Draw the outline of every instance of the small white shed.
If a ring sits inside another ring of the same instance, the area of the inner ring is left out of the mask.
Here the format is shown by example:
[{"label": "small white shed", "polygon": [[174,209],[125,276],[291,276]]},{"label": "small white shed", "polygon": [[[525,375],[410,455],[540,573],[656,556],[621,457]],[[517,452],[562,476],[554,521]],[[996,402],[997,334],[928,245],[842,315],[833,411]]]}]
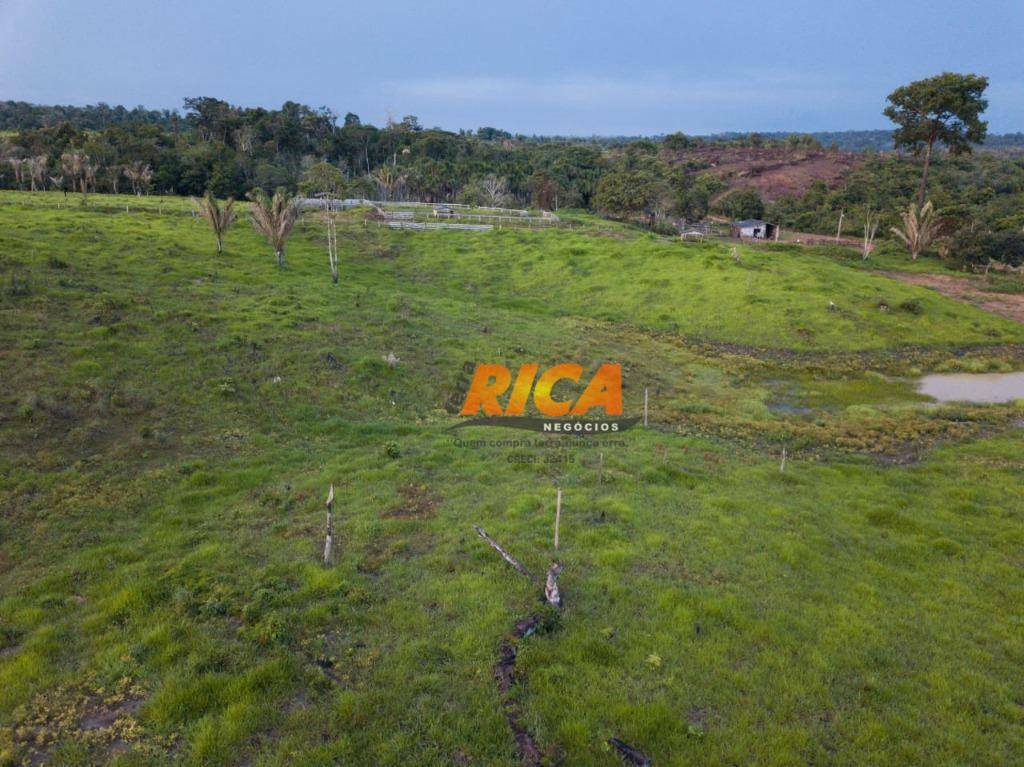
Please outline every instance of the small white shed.
[{"label": "small white shed", "polygon": [[735,222],[731,225],[732,235],[738,238],[761,239],[775,239],[777,234],[778,229],[777,225],[758,219],[749,219]]}]

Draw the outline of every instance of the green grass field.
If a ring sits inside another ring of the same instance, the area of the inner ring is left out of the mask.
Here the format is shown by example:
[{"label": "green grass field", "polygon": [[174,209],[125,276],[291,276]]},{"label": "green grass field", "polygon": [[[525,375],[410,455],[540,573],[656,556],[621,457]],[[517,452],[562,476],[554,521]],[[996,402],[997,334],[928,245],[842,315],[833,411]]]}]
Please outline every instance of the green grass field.
[{"label": "green grass field", "polygon": [[[543,612],[543,630],[519,641],[514,701],[546,764],[609,766],[623,763],[605,741],[618,736],[664,765],[1010,765],[1024,755],[1023,405],[939,406],[921,400],[909,378],[932,370],[1024,369],[1024,326],[811,249],[739,247],[669,242],[580,215],[572,231],[392,232],[348,215],[340,229],[341,285],[330,283],[322,226],[309,214],[293,236],[284,270],[244,219],[229,232],[224,255],[184,200],[0,193],[0,764],[115,765],[522,765],[492,669],[518,618]],[[472,447],[454,441],[522,439],[527,433],[492,429],[450,431],[475,363],[565,362],[623,364],[626,415],[638,415],[645,386],[651,393],[651,428],[629,430],[605,448],[544,440],[544,447]],[[555,486],[562,487],[562,611],[542,607],[537,587],[510,569],[471,529],[478,523],[537,573],[551,563]],[[335,565],[322,566],[324,495],[336,485]]]}]

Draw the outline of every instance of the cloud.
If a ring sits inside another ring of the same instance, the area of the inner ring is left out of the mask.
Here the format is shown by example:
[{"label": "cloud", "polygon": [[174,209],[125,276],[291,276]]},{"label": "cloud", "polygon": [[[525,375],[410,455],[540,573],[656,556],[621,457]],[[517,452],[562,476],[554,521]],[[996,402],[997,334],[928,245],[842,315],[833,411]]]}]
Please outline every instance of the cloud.
[{"label": "cloud", "polygon": [[685,106],[728,107],[756,107],[798,102],[822,104],[840,98],[836,85],[818,78],[766,73],[740,74],[731,79],[714,79],[670,78],[662,75],[628,78],[609,78],[590,76],[564,76],[553,78],[519,78],[482,76],[425,78],[390,82],[386,87],[396,98],[424,100],[452,104],[495,104],[524,107],[568,107],[580,109],[655,109]]},{"label": "cloud", "polygon": [[0,0],[0,86],[6,94],[4,98],[27,97],[26,83],[40,79],[40,70],[46,68],[47,35],[45,30],[52,24],[58,13],[51,3],[47,3],[42,0]]}]

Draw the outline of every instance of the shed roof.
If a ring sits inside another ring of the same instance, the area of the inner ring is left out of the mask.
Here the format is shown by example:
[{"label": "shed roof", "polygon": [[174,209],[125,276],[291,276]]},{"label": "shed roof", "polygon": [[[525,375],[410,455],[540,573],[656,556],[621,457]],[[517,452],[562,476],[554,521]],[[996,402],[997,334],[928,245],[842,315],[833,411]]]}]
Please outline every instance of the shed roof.
[{"label": "shed roof", "polygon": [[769,222],[763,220],[755,219],[748,219],[746,220],[738,221],[734,223],[734,226],[740,227],[744,227],[761,226],[765,225]]}]

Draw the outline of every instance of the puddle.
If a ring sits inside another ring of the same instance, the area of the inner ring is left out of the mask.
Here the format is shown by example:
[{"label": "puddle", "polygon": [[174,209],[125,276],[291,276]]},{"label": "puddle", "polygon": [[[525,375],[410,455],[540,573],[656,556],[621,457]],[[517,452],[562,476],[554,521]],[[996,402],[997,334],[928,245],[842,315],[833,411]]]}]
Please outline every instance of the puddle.
[{"label": "puddle", "polygon": [[766,402],[767,409],[773,413],[785,415],[807,415],[814,412],[812,408],[778,399],[774,399]]},{"label": "puddle", "polygon": [[1003,403],[1024,398],[1024,372],[1008,373],[972,374],[967,373],[927,375],[920,379],[917,385],[919,392],[942,402]]}]

